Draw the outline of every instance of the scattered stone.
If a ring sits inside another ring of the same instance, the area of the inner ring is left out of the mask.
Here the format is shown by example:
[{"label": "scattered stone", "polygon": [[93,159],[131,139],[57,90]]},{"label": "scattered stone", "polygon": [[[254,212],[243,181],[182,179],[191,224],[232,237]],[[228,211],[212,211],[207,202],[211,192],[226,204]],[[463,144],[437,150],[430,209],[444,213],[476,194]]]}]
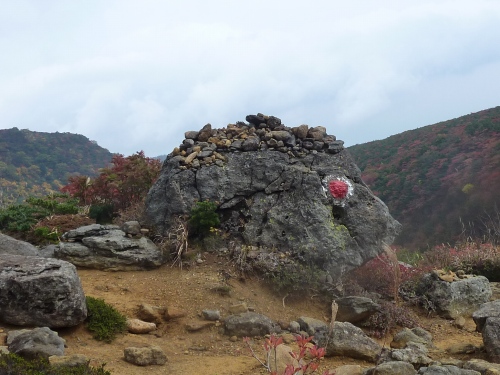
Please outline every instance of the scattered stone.
[{"label": "scattered stone", "polygon": [[417,374],[422,375],[481,375],[481,373],[473,370],[462,369],[458,367],[451,365],[446,365],[442,366],[436,365],[432,365],[428,367],[422,367]]},{"label": "scattered stone", "polygon": [[334,300],[338,305],[338,309],[336,317],[336,321],[344,322],[357,323],[365,320],[368,318],[380,309],[380,305],[374,302],[370,298],[355,296],[349,296],[341,298]]},{"label": "scattered stone", "polygon": [[390,352],[390,358],[393,360],[406,362],[410,363],[415,366],[419,367],[429,365],[434,361],[428,356],[428,352],[426,348],[423,344],[419,343],[412,342],[408,342],[405,348],[401,349],[395,349]]},{"label": "scattered stone", "polygon": [[137,313],[137,317],[141,320],[158,324],[162,322],[162,316],[164,316],[166,309],[161,307],[153,306],[149,304],[145,303],[141,303],[138,308]]},{"label": "scattered stone", "polygon": [[184,310],[174,307],[167,307],[165,310],[164,316],[165,320],[173,320],[185,317],[186,316],[186,312]]},{"label": "scattered stone", "polygon": [[[9,332],[8,343],[8,350],[12,353],[17,354],[27,359],[34,359],[38,357],[48,358],[51,356],[60,356],[64,355],[65,340],[58,336],[57,332],[51,330],[47,327],[42,327],[40,328],[35,328],[32,330],[23,330],[17,333],[14,331]],[[12,333],[12,338],[9,337]]]},{"label": "scattered stone", "polygon": [[267,334],[275,333],[279,333],[281,330],[278,324],[266,316],[252,312],[248,312],[229,316],[224,320],[225,330],[225,334],[230,336],[247,337],[263,336]]},{"label": "scattered stone", "polygon": [[454,355],[461,354],[471,354],[479,351],[479,348],[474,345],[470,343],[462,342],[463,343],[458,343],[451,346],[446,349],[446,351],[450,354]]},{"label": "scattered stone", "polygon": [[[393,337],[392,343],[391,341],[390,347],[396,349],[401,349],[406,347],[409,342],[421,343],[428,347],[433,346],[432,341],[432,335],[426,331],[422,329],[418,330],[414,329],[404,328],[400,331]],[[428,335],[422,334],[420,330],[425,331]]]},{"label": "scattered stone", "polygon": [[489,301],[492,292],[490,288],[488,279],[482,276],[478,276],[451,282],[441,280],[436,273],[431,273],[423,276],[419,285],[417,293],[427,297],[436,307],[436,311],[441,317],[453,319],[459,316],[471,316],[479,307],[482,304]]},{"label": "scattered stone", "polygon": [[185,329],[189,332],[195,332],[200,331],[206,328],[214,326],[215,323],[211,321],[206,321],[200,322],[196,321],[198,322],[190,322],[185,324]]},{"label": "scattered stone", "polygon": [[221,316],[220,315],[220,311],[216,310],[203,310],[202,313],[204,319],[207,320],[212,321],[216,321],[220,320]]},{"label": "scattered stone", "polygon": [[300,326],[300,329],[305,331],[307,332],[309,336],[313,336],[318,332],[322,332],[327,330],[328,329],[328,325],[324,322],[320,320],[314,318],[306,317],[303,316],[296,319]]},{"label": "scattered stone", "polygon": [[406,362],[396,361],[388,361],[390,362],[385,362],[367,371],[367,375],[410,375],[417,374],[417,372],[411,364]]},{"label": "scattered stone", "polygon": [[143,321],[139,319],[127,319],[126,323],[128,332],[135,334],[143,334],[151,332],[157,329],[157,327],[155,323]]},{"label": "scattered stone", "polygon": [[299,367],[299,363],[290,353],[292,352],[292,348],[283,344],[281,344],[276,347],[276,351],[272,350],[270,354],[270,358],[269,362],[271,371],[275,371],[278,375],[284,373],[285,369],[289,364],[294,366],[294,368]]},{"label": "scattered stone", "polygon": [[241,303],[232,305],[228,308],[230,314],[238,314],[248,312],[248,307],[246,303],[244,302]]},{"label": "scattered stone", "polygon": [[288,329],[290,332],[295,333],[299,333],[301,328],[300,327],[300,323],[299,323],[295,321],[291,321],[289,324]]},{"label": "scattered stone", "polygon": [[473,320],[476,324],[476,331],[481,332],[483,328],[487,318],[492,317],[500,317],[500,300],[494,300],[496,301],[487,302],[480,305],[479,309],[475,311],[472,315]]},{"label": "scattered stone", "polygon": [[137,221],[127,221],[129,222],[125,222],[122,226],[122,230],[128,237],[129,235],[133,237],[142,236],[141,227],[140,223]]},{"label": "scattered stone", "polygon": [[290,333],[282,333],[281,336],[283,340],[284,344],[290,344],[295,342],[296,340],[295,335],[294,335]]},{"label": "scattered stone", "polygon": [[[495,372],[492,371],[497,371],[497,373],[500,373],[500,364],[497,364],[491,363],[481,359],[473,359],[464,363],[463,368],[477,371],[483,375],[493,375]],[[490,372],[490,374],[487,373]]]},{"label": "scattered stone", "polygon": [[463,316],[459,316],[456,318],[455,319],[453,323],[454,325],[455,326],[460,329],[464,329],[466,324],[466,321],[464,317]]},{"label": "scattered stone", "polygon": [[0,260],[0,318],[3,322],[20,326],[46,326],[54,328],[69,327],[77,325],[84,321],[87,316],[87,310],[84,292],[75,267],[70,263],[56,259],[31,256],[26,256],[3,254]]},{"label": "scattered stone", "polygon": [[129,347],[124,349],[124,359],[128,362],[140,366],[159,365],[163,365],[167,362],[167,358],[165,354],[161,348],[157,346],[152,346],[150,347]]}]

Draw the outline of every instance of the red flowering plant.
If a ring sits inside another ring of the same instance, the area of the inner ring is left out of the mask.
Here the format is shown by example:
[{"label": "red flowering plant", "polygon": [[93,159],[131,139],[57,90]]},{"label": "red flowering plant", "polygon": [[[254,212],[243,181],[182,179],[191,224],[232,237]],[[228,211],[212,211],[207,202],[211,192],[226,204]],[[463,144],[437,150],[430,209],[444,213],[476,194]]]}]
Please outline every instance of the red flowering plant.
[{"label": "red flowering plant", "polygon": [[[320,361],[324,356],[326,352],[325,348],[320,348],[310,343],[314,336],[307,337],[296,335],[296,340],[298,347],[298,352],[291,351],[289,354],[296,361],[296,365],[291,364],[287,364],[281,375],[312,374],[318,370]],[[247,345],[252,356],[272,375],[278,375],[277,368],[277,347],[283,343],[283,338],[272,335],[266,338],[263,345],[265,352],[265,360],[260,359],[256,354],[251,345],[249,336],[242,339]],[[336,373],[325,370],[322,375],[333,375]],[[308,362],[305,361],[308,357]]]}]

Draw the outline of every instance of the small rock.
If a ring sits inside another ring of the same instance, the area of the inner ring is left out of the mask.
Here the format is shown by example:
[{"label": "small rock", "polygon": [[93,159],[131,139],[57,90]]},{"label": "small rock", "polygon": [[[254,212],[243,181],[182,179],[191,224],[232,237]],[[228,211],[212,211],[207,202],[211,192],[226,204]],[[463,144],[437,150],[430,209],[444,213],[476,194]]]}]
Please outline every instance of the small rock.
[{"label": "small rock", "polygon": [[137,347],[129,347],[124,349],[124,357],[127,362],[137,365],[141,366],[158,365],[163,365],[167,362],[167,358],[165,354],[161,348],[157,346],[152,346],[150,347],[145,347],[141,348]]},{"label": "small rock", "polygon": [[214,321],[220,320],[220,312],[217,310],[204,310],[203,309],[202,314],[205,320]]},{"label": "small rock", "polygon": [[248,311],[248,307],[246,303],[242,302],[243,303],[236,304],[229,307],[229,310],[230,314],[237,314],[244,313]]},{"label": "small rock", "polygon": [[210,322],[204,321],[206,322],[190,322],[185,324],[185,327],[188,332],[196,332],[205,329],[205,328],[210,327],[214,325],[214,322],[208,321]]},{"label": "small rock", "polygon": [[50,356],[49,359],[49,363],[53,366],[70,367],[74,367],[87,365],[90,361],[90,360],[87,356],[80,354],[74,354],[76,355],[68,356]]},{"label": "small rock", "polygon": [[139,319],[127,319],[127,328],[128,332],[135,334],[143,334],[148,333],[157,329],[156,323],[146,322]]},{"label": "small rock", "polygon": [[164,318],[167,320],[173,320],[181,318],[186,316],[186,312],[178,308],[174,307],[167,307],[164,314]]}]

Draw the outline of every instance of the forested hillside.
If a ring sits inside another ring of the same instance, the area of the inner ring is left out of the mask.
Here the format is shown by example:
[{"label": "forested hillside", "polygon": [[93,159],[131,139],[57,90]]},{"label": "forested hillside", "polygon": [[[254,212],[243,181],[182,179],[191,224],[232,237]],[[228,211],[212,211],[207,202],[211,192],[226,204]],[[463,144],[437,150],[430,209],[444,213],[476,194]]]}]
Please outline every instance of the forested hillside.
[{"label": "forested hillside", "polygon": [[435,244],[452,242],[464,235],[490,237],[500,238],[500,107],[490,109],[392,136],[386,139],[349,147],[349,150],[362,171],[363,179],[370,187],[388,206],[393,216],[403,224],[403,230],[396,242],[407,247],[424,249]]},{"label": "forested hillside", "polygon": [[66,184],[68,176],[78,174],[94,176],[99,168],[106,167],[112,158],[113,154],[82,135],[67,133],[51,133],[35,132],[24,129],[11,128],[13,129],[0,130],[0,208],[11,203],[22,200],[30,195],[39,196],[46,195],[53,191],[58,192],[60,187]]}]

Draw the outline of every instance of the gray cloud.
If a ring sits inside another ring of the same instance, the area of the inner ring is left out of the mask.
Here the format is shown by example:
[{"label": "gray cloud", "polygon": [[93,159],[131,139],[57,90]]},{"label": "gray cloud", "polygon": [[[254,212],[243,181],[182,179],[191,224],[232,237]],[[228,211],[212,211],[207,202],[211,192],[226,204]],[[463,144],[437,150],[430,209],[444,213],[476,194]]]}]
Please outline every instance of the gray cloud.
[{"label": "gray cloud", "polygon": [[500,4],[496,1],[433,1],[359,0],[350,2],[317,0],[310,2],[273,0],[245,2],[187,0],[182,2],[153,0],[78,1],[74,2],[18,0],[7,2],[0,16],[0,47],[4,57],[0,61],[0,122],[2,128],[16,127],[48,132],[63,131],[83,134],[112,151],[127,155],[143,149],[150,156],[168,153],[182,140],[184,131],[198,129],[208,122],[218,126],[244,119],[246,114],[260,112],[279,116],[289,127],[301,124],[322,125],[349,145],[382,138],[410,129],[499,105],[500,52],[497,48],[500,22]]}]

